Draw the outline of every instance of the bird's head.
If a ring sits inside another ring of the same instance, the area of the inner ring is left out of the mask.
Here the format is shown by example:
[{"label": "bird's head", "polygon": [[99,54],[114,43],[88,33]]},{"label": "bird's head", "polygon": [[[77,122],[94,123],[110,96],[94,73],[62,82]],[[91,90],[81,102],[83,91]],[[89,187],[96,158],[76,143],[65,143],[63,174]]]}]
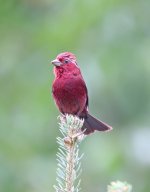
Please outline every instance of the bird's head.
[{"label": "bird's head", "polygon": [[52,61],[52,64],[57,67],[64,66],[67,64],[72,64],[77,65],[76,60],[76,59],[75,55],[69,52],[65,52],[63,53],[59,53],[61,54],[57,55],[56,59]]}]

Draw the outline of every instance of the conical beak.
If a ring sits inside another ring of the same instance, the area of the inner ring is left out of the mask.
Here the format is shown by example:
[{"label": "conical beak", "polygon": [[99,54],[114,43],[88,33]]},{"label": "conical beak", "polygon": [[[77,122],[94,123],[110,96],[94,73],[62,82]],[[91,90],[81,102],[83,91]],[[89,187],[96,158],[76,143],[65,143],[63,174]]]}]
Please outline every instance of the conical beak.
[{"label": "conical beak", "polygon": [[52,64],[56,66],[60,66],[61,64],[61,63],[58,59],[54,59],[56,60],[51,61]]}]

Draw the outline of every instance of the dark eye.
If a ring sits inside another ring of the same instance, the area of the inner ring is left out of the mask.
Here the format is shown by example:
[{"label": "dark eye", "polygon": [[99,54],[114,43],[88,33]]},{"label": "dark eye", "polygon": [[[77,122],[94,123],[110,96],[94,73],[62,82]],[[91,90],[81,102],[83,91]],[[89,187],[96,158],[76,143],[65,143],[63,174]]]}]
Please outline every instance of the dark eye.
[{"label": "dark eye", "polygon": [[65,65],[66,64],[69,63],[69,60],[65,59],[67,60],[64,60]]}]

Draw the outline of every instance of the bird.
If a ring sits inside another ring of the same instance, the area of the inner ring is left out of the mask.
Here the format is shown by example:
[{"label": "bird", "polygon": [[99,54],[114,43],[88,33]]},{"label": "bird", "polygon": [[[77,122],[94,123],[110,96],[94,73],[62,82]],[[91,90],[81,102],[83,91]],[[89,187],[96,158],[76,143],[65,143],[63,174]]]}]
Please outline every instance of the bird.
[{"label": "bird", "polygon": [[86,136],[96,131],[109,131],[113,128],[112,127],[100,120],[99,120],[90,114],[88,109],[89,101],[88,96],[88,92],[86,84],[81,73],[81,71],[77,63],[76,57],[73,53],[69,52],[65,52],[58,54],[55,59],[51,62],[54,66],[53,70],[54,74],[54,80],[52,84],[52,94],[55,102],[61,114],[65,114],[63,115],[70,114],[79,117],[80,119],[84,119],[82,130]]}]

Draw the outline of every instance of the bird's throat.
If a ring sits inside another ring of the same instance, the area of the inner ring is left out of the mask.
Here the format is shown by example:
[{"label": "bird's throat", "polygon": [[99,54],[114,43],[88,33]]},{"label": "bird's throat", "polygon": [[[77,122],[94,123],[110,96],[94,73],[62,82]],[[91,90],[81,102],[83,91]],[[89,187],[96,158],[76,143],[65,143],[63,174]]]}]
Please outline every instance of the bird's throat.
[{"label": "bird's throat", "polygon": [[54,67],[54,72],[55,78],[59,78],[63,75],[64,71],[64,68],[60,67]]}]

